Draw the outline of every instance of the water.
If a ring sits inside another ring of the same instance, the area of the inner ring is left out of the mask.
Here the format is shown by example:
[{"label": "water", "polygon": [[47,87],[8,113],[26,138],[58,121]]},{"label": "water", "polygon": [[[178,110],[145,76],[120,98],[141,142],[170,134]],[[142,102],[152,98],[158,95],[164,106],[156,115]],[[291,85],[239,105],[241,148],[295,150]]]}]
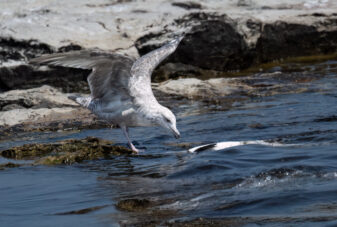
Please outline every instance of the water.
[{"label": "water", "polygon": [[[108,160],[98,160],[70,166],[26,166],[0,171],[0,226],[84,226],[112,226],[120,224],[147,224],[151,222],[157,224],[176,221],[185,221],[200,217],[209,218],[230,218],[241,221],[248,226],[263,225],[295,224],[304,226],[337,225],[337,89],[337,61],[326,62],[300,66],[302,70],[295,78],[285,77],[274,79],[264,78],[264,83],[286,85],[281,88],[259,86],[259,95],[255,94],[241,101],[233,102],[230,108],[220,111],[202,111],[198,114],[185,116],[186,106],[174,109],[178,116],[178,124],[182,137],[179,143],[190,143],[194,146],[214,142],[263,140],[282,144],[284,146],[244,145],[215,151],[207,150],[192,154],[180,146],[175,146],[176,140],[158,129],[150,128],[139,128],[131,129],[131,134],[138,147],[147,149],[138,156],[121,156]],[[70,138],[83,138],[87,136],[94,136],[125,144],[125,139],[119,129],[98,129],[65,134],[61,133],[31,134],[28,141],[24,138],[18,138],[14,141],[3,141],[0,145],[0,149],[29,142],[50,142]],[[145,211],[127,212],[116,209],[115,204],[124,199],[147,199],[152,204]],[[94,208],[89,212],[81,209]],[[2,158],[0,162],[9,161]]]}]

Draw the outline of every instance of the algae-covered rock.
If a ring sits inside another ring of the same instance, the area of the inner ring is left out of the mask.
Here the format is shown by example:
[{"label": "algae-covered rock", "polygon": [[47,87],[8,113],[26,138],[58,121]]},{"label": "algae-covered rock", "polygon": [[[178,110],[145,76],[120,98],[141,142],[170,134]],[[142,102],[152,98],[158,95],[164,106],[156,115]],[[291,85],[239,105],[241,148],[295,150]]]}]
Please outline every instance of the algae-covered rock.
[{"label": "algae-covered rock", "polygon": [[103,158],[110,158],[114,155],[131,154],[132,151],[124,147],[111,145],[112,142],[92,137],[88,137],[80,140],[72,139],[50,144],[28,144],[21,146],[2,151],[1,154],[3,157],[15,159],[31,159],[35,160],[35,164],[53,165],[62,164],[69,164],[78,163],[82,162],[86,160],[95,160]]},{"label": "algae-covered rock", "polygon": [[151,202],[149,200],[145,199],[124,199],[126,200],[121,200],[121,201],[117,203],[116,207],[121,210],[126,211],[132,212],[137,211],[142,211],[146,209],[150,206]]},{"label": "algae-covered rock", "polygon": [[100,206],[97,206],[86,208],[83,209],[70,211],[66,212],[56,213],[56,215],[78,215],[85,214],[95,211],[102,209],[108,206],[109,205],[104,205]]},{"label": "algae-covered rock", "polygon": [[22,166],[19,164],[14,163],[10,162],[7,162],[9,163],[1,164],[0,166],[0,170],[4,170],[8,168],[13,168]]},{"label": "algae-covered rock", "polygon": [[2,151],[1,155],[6,158],[17,159],[21,160],[22,159],[32,159],[46,155],[52,152],[52,150],[58,145],[46,144],[27,144],[18,147],[14,147],[10,149]]}]

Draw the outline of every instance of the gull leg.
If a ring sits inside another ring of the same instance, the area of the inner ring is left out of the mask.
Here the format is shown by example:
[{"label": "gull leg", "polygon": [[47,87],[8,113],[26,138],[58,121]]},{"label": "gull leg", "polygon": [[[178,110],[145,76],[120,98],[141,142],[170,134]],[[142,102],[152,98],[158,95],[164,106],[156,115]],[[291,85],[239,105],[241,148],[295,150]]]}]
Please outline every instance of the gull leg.
[{"label": "gull leg", "polygon": [[139,151],[132,143],[129,137],[128,128],[125,126],[120,126],[122,130],[125,137],[127,138],[129,147],[133,150],[131,151],[137,152],[135,153],[139,153]]}]

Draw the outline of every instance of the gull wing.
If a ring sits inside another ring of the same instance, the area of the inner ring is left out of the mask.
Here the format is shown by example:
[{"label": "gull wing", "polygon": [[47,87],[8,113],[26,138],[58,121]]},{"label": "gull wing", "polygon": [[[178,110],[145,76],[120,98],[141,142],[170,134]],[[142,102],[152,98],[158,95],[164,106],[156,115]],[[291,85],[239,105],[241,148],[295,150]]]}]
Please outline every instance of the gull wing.
[{"label": "gull wing", "polygon": [[149,95],[151,94],[153,95],[151,87],[151,76],[154,69],[166,58],[175,51],[180,42],[183,38],[183,36],[175,39],[171,41],[167,44],[159,48],[148,53],[137,60],[133,63],[131,70],[131,77],[130,82],[132,82],[130,88],[131,86],[130,92],[133,97],[141,96],[140,92],[141,93]]},{"label": "gull wing", "polygon": [[30,63],[39,64],[45,64],[55,66],[60,66],[84,69],[90,69],[92,70],[91,74],[87,78],[91,92],[91,96],[94,98],[110,97],[117,94],[123,96],[123,95],[128,96],[127,87],[131,75],[130,70],[133,64],[134,60],[125,56],[113,53],[98,50],[97,48],[92,50],[88,50],[76,51],[64,53],[60,53],[42,56],[31,60]]}]

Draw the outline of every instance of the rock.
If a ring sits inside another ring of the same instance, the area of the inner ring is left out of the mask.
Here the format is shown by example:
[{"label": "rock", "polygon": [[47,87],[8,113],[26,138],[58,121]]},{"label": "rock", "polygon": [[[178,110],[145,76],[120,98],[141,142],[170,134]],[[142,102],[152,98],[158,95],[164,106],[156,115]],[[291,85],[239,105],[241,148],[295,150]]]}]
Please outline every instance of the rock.
[{"label": "rock", "polygon": [[[299,56],[334,53],[337,49],[337,14],[331,14],[320,17],[316,17],[312,15],[304,15],[290,16],[283,20],[263,21],[257,18],[251,17],[243,17],[239,19],[234,19],[229,17],[225,14],[205,12],[193,12],[175,20],[174,22],[165,26],[165,30],[142,37],[136,41],[136,46],[141,55],[159,47],[167,40],[172,39],[174,35],[185,33],[185,37],[175,52],[164,63],[173,63],[189,65],[208,70],[224,71],[239,70],[248,68],[254,65],[294,56]],[[176,73],[172,72],[169,77],[175,78]]]},{"label": "rock", "polygon": [[103,140],[93,137],[89,137],[84,139],[78,140],[75,139],[71,140],[67,140],[56,143],[50,144],[28,144],[21,146],[8,149],[1,152],[1,156],[6,158],[13,159],[35,160],[34,164],[51,165],[65,164],[69,165],[82,162],[86,160],[95,160],[105,158],[110,158],[117,155],[127,155],[132,153],[132,151],[124,147],[111,145],[110,141]]},{"label": "rock", "polygon": [[230,217],[226,218],[220,218],[216,219],[206,218],[196,218],[191,220],[181,221],[174,221],[165,223],[167,226],[172,227],[204,227],[208,226],[219,227],[238,227],[243,226],[248,223],[250,223],[245,219],[249,219],[248,218],[242,217]]},{"label": "rock", "polygon": [[89,70],[75,69],[61,67],[47,68],[46,66],[38,67],[33,67],[29,65],[24,62],[15,62],[19,65],[11,66],[7,66],[7,64],[0,68],[0,91],[6,91],[14,89],[25,89],[38,87],[47,84],[51,86],[58,87],[64,92],[76,92],[89,93],[89,88],[86,79],[90,72]]},{"label": "rock", "polygon": [[201,9],[203,8],[202,5],[196,2],[188,1],[184,2],[173,2],[172,4],[173,6],[180,7],[187,10],[196,9]]},{"label": "rock", "polygon": [[157,35],[149,36],[145,36],[137,40],[136,46],[140,53],[142,55],[164,44],[157,41],[158,45],[153,44],[153,39],[166,40],[172,39],[171,35],[175,33],[174,31],[187,31],[185,36],[175,52],[166,62],[177,62],[195,66],[206,69],[212,69],[220,71],[229,70],[248,67],[250,65],[248,48],[243,36],[239,33],[235,27],[235,21],[225,15],[219,15],[212,13],[196,12],[198,13],[192,13],[177,19],[174,23],[170,25],[171,32],[162,32]]},{"label": "rock", "polygon": [[69,130],[88,128],[100,128],[109,126],[106,122],[97,120],[94,115],[90,111],[80,108],[76,108],[67,107],[63,108],[57,108],[21,109],[17,109],[6,111],[0,112],[0,130],[1,128],[0,138],[9,136],[13,133],[21,132],[36,131],[46,131]]},{"label": "rock", "polygon": [[304,72],[300,73],[296,72],[287,72],[285,73],[278,71],[271,73],[256,73],[252,75],[233,78],[215,78],[206,80],[202,80],[194,78],[183,78],[175,80],[169,80],[158,84],[154,89],[164,93],[194,100],[200,100],[206,102],[214,102],[220,106],[223,104],[228,104],[253,97],[268,96],[277,94],[292,93],[297,93],[304,92],[311,88],[309,82],[318,79],[320,74]]},{"label": "rock", "polygon": [[117,203],[116,207],[121,210],[130,212],[141,211],[142,211],[148,208],[151,204],[151,203],[149,200],[145,199],[124,199],[126,200],[122,200]]},{"label": "rock", "polygon": [[109,205],[104,205],[100,206],[97,206],[86,208],[83,209],[70,211],[66,212],[57,213],[54,215],[78,215],[85,214],[99,210],[104,208],[108,206]]},{"label": "rock", "polygon": [[52,87],[46,85],[39,88],[36,88],[24,90],[13,90],[6,92],[0,94],[0,127],[3,133],[14,127],[16,131],[26,131],[63,130],[69,128],[102,127],[107,125],[105,122],[99,121],[96,118],[89,110],[81,107],[76,103],[68,98],[68,94],[63,93]]},{"label": "rock", "polygon": [[83,91],[89,91],[88,87],[86,84],[86,78],[89,73],[89,70],[72,69],[60,67],[49,68],[45,67],[33,67],[25,63],[30,59],[45,54],[49,54],[55,52],[61,52],[75,50],[81,50],[80,46],[70,44],[67,46],[63,46],[57,49],[47,44],[32,40],[15,40],[12,38],[0,37],[0,90],[5,91],[13,89],[23,89],[41,86],[42,85],[47,84],[62,88],[64,92]]},{"label": "rock", "polygon": [[58,107],[79,107],[79,104],[69,99],[66,94],[62,93],[57,89],[46,85],[42,86],[42,87],[24,90],[13,90],[6,92],[0,94],[0,112],[8,105],[15,104],[20,106],[24,108],[33,108],[35,109],[43,107],[45,108]]},{"label": "rock", "polygon": [[194,146],[201,145],[201,143],[199,142],[186,142],[182,143],[165,143],[165,145],[174,147],[183,149],[187,149],[185,150],[192,148]]},{"label": "rock", "polygon": [[[325,16],[323,21],[319,19],[313,21],[312,24],[303,24],[296,22],[291,22],[277,21],[271,24],[264,24],[260,37],[257,41],[256,45],[257,59],[254,61],[261,63],[283,58],[295,56],[301,56],[334,53],[337,49],[337,16]],[[306,16],[302,16],[304,20],[311,19]]]},{"label": "rock", "polygon": [[210,79],[205,81],[193,78],[184,78],[186,79],[171,80],[164,82],[160,84],[155,88],[165,93],[172,95],[179,95],[191,99],[208,100],[212,100],[220,99],[225,96],[232,95],[233,93],[241,91],[239,84],[234,84],[234,79],[224,78],[214,79]]},{"label": "rock", "polygon": [[[229,1],[203,1],[202,5],[194,1],[170,1],[166,0],[122,1],[99,0],[93,4],[89,1],[62,0],[52,4],[41,0],[37,0],[31,3],[14,0],[2,4],[0,11],[0,90],[6,90],[35,87],[47,84],[62,88],[64,92],[83,92],[83,87],[88,91],[85,81],[89,71],[60,68],[47,70],[27,65],[27,60],[42,54],[98,47],[102,49],[115,51],[137,57],[162,45],[176,35],[185,33],[186,37],[176,51],[162,66],[167,63],[179,64],[179,66],[193,67],[205,70],[215,70],[220,72],[244,69],[262,63],[294,56],[333,53],[337,48],[337,2],[333,0],[318,1],[302,0],[269,2],[245,0]],[[161,80],[167,78],[177,78],[180,74],[168,72]],[[202,71],[193,69],[190,74]],[[194,77],[201,76],[197,73]],[[164,67],[160,70],[169,69]]]},{"label": "rock", "polygon": [[9,163],[1,164],[0,165],[0,170],[4,170],[8,168],[14,168],[19,167],[22,165],[20,164],[13,163],[11,162],[7,162]]}]

